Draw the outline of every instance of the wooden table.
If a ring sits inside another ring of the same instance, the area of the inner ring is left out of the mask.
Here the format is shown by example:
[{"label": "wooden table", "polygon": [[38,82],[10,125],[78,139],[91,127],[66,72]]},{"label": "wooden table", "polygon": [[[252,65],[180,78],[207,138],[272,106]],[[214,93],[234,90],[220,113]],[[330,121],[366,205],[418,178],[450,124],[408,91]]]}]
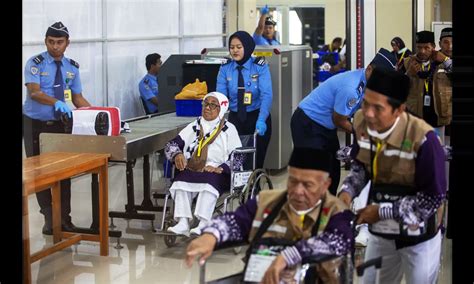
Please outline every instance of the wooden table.
[{"label": "wooden table", "polygon": [[[100,256],[108,256],[108,224],[107,220],[108,210],[108,159],[111,154],[72,153],[60,152],[50,152],[24,159],[23,166],[23,243],[24,283],[31,283],[31,263],[83,240],[100,242]],[[61,231],[61,226],[60,181],[64,179],[86,173],[98,174],[99,178],[99,234],[70,233]],[[28,214],[28,196],[34,193],[39,192],[51,188],[52,198],[53,246],[30,255],[29,227]]]}]

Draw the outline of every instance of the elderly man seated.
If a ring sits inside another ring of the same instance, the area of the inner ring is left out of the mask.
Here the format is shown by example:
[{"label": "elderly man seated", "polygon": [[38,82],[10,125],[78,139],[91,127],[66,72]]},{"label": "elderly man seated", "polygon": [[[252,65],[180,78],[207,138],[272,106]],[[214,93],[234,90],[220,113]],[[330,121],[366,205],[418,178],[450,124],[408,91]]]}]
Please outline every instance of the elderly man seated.
[{"label": "elderly man seated", "polygon": [[[203,100],[202,115],[182,130],[177,137],[167,143],[165,150],[166,158],[173,162],[179,171],[175,178],[170,190],[175,203],[174,210],[174,216],[178,221],[177,225],[170,227],[168,231],[188,236],[192,233],[199,235],[205,222],[211,219],[217,199],[222,192],[230,190],[230,176],[229,159],[232,151],[242,145],[235,126],[223,117],[228,108],[229,102],[226,96],[218,92],[211,92],[205,96]],[[192,219],[191,207],[192,201],[197,195],[197,199],[194,214],[200,221],[198,226],[190,230],[189,219]],[[234,167],[240,167],[241,159],[237,159],[234,163]]]},{"label": "elderly man seated", "polygon": [[[261,191],[256,199],[251,199],[241,206],[234,212],[225,214],[214,219],[203,229],[203,234],[188,245],[186,256],[186,264],[190,267],[195,258],[199,255],[201,266],[212,253],[215,246],[228,242],[250,240],[248,264],[246,271],[250,268],[260,267],[262,278],[251,280],[257,282],[276,283],[298,264],[302,262],[302,258],[330,255],[342,256],[353,250],[353,234],[351,225],[354,215],[346,205],[328,192],[331,181],[329,174],[331,167],[331,158],[330,153],[321,150],[305,148],[295,148],[290,158],[288,170],[289,175],[286,190],[269,190]],[[262,247],[270,250],[266,255],[277,255],[273,260],[264,265],[255,260],[262,257],[252,257]],[[286,239],[286,244],[277,252],[271,250],[282,245]],[[325,284],[328,280],[323,278],[320,270],[317,275]],[[269,267],[263,275],[264,267]]]}]

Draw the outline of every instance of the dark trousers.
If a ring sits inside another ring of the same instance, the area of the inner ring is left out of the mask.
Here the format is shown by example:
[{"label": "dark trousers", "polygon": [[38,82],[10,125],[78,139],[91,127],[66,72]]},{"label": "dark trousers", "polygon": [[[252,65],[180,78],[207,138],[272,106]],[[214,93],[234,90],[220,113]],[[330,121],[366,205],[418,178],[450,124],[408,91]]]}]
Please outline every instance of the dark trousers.
[{"label": "dark trousers", "polygon": [[[49,121],[49,122],[32,119],[24,114],[23,116],[23,135],[24,139],[26,156],[29,157],[40,154],[39,135],[44,132],[47,133],[65,133],[64,126],[60,121]],[[71,179],[66,179],[61,181],[61,216],[63,222],[70,221],[71,203],[70,205],[71,197]],[[49,189],[36,193],[36,195],[40,207],[40,211],[44,216],[50,220],[52,212],[52,199],[51,190]]]},{"label": "dark trousers", "polygon": [[[247,113],[247,117],[245,121],[241,122],[238,117],[237,112],[230,112],[228,118],[229,122],[235,125],[239,135],[249,135],[255,133],[256,123],[260,111],[259,109]],[[269,115],[265,122],[267,126],[267,130],[263,136],[257,135],[257,139],[256,167],[259,168],[263,168],[266,153],[271,136],[272,129],[271,126],[271,115]]]},{"label": "dark trousers", "polygon": [[337,134],[337,129],[331,130],[324,127],[311,119],[298,107],[293,114],[291,120],[291,130],[294,147],[302,147],[325,150],[329,151],[332,155],[332,168],[330,174],[332,181],[329,191],[334,195],[336,195],[338,186],[340,179],[340,161],[336,159],[336,153],[340,146]]}]

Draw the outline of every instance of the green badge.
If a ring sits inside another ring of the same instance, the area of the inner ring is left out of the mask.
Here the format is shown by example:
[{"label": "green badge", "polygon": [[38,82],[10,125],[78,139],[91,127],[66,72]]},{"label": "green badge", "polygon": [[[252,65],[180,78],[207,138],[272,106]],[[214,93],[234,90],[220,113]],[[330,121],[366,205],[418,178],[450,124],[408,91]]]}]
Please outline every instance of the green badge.
[{"label": "green badge", "polygon": [[408,140],[404,140],[402,143],[402,150],[410,150],[412,147],[412,141]]}]

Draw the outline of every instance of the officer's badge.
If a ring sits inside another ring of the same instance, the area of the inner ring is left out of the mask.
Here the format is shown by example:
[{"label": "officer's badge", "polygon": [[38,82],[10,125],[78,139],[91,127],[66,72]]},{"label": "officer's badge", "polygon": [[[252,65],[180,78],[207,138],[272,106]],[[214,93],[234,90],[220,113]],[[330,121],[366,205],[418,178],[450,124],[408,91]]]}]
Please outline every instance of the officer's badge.
[{"label": "officer's badge", "polygon": [[350,108],[354,107],[357,102],[357,99],[353,98],[351,99],[347,102],[348,109],[349,108]]},{"label": "officer's badge", "polygon": [[73,79],[75,75],[74,73],[70,72],[66,72],[66,77],[70,79]]},{"label": "officer's badge", "polygon": [[231,81],[232,79],[232,77],[227,77],[227,81]]},{"label": "officer's badge", "polygon": [[38,72],[39,71],[37,67],[36,66],[32,66],[30,69],[31,73],[34,75],[36,75]]},{"label": "officer's badge", "polygon": [[358,86],[357,90],[359,94],[363,94],[362,93],[364,90],[365,85],[363,81],[361,81]]}]

